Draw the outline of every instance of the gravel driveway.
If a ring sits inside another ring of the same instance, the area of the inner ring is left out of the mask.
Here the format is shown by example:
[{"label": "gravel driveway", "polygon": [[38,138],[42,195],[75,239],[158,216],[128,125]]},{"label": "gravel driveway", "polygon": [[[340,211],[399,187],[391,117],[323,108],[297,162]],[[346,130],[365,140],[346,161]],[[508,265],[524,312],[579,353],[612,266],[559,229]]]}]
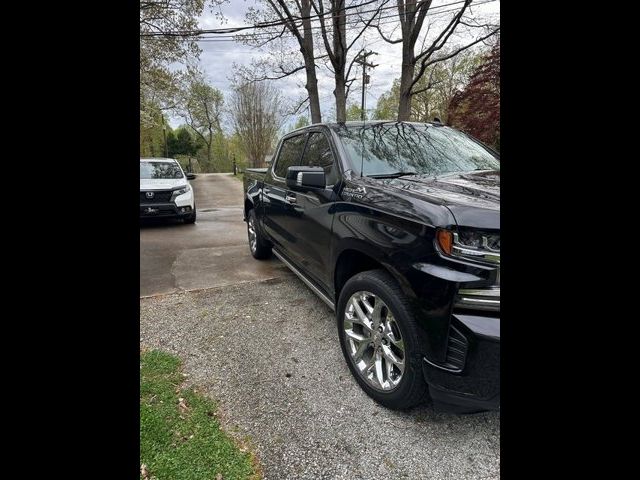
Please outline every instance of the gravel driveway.
[{"label": "gravel driveway", "polygon": [[287,274],[277,279],[141,299],[140,329],[142,346],[161,349],[179,355],[184,361],[188,382],[218,401],[223,424],[230,433],[251,442],[263,466],[266,479],[381,479],[385,478],[434,479],[464,479],[499,478],[500,414],[490,413],[462,416],[435,413],[430,407],[420,407],[408,413],[394,412],[379,406],[363,393],[350,374],[341,353],[333,313],[294,276]]}]

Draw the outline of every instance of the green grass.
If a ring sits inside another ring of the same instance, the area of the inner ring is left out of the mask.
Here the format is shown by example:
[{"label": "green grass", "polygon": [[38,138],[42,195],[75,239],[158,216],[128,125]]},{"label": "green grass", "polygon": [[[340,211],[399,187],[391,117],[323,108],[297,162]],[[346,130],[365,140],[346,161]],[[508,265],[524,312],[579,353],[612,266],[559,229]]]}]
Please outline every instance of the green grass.
[{"label": "green grass", "polygon": [[231,174],[232,176],[242,182],[243,180],[244,173],[242,173],[238,172],[237,175],[233,176],[233,174]]},{"label": "green grass", "polygon": [[[254,457],[236,445],[221,429],[215,413],[215,403],[192,390],[182,388],[182,373],[179,359],[166,353],[154,350],[140,353],[140,449],[141,479],[151,480],[244,479],[260,479],[259,467]],[[142,465],[146,465],[143,476]]]}]

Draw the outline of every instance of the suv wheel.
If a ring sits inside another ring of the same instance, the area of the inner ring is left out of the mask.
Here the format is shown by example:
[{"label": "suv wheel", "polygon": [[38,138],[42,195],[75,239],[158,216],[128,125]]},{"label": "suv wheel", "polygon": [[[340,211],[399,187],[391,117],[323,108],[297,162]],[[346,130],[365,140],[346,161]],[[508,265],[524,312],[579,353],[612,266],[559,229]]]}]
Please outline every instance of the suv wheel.
[{"label": "suv wheel", "polygon": [[194,203],[194,208],[192,213],[184,218],[184,223],[187,224],[194,224],[196,221],[196,212],[195,205]]},{"label": "suv wheel", "polygon": [[372,270],[357,274],[347,281],[341,292],[336,310],[338,328],[342,350],[352,374],[366,393],[377,402],[391,409],[407,409],[420,403],[426,398],[427,386],[422,373],[422,357],[425,340],[424,335],[417,325],[408,301],[397,283],[390,274],[383,270]]},{"label": "suv wheel", "polygon": [[248,213],[247,226],[249,245],[252,256],[257,259],[268,259],[271,255],[271,246],[262,238],[257,226],[255,211],[252,208]]}]

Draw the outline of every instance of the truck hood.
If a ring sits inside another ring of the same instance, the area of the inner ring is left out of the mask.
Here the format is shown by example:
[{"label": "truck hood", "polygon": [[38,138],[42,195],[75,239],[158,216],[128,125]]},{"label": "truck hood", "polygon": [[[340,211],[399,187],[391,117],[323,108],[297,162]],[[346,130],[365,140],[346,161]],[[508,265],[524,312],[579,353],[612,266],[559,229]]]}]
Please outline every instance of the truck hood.
[{"label": "truck hood", "polygon": [[[387,194],[393,194],[404,197],[411,203],[414,210],[421,210],[421,205],[431,211],[434,204],[443,206],[450,211],[457,225],[485,229],[500,229],[500,172],[479,171],[447,175],[439,177],[432,177],[410,176],[393,179],[383,179],[365,178],[361,179],[365,187],[377,190],[376,185]],[[363,199],[364,203],[369,203],[377,197],[365,195]]]},{"label": "truck hood", "polygon": [[140,190],[167,190],[186,185],[188,183],[184,177],[180,179],[140,179]]}]

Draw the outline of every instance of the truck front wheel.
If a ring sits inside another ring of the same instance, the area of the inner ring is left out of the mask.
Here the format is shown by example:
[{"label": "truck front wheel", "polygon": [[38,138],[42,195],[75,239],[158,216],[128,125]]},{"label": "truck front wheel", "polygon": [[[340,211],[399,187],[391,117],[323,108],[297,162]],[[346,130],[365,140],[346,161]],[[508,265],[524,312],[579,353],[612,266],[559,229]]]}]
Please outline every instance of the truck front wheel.
[{"label": "truck front wheel", "polygon": [[255,212],[252,208],[248,213],[247,225],[249,245],[252,256],[257,259],[268,259],[271,255],[271,247],[262,237],[257,227],[257,221]]},{"label": "truck front wheel", "polygon": [[404,409],[412,407],[420,403],[426,398],[427,386],[422,373],[422,357],[425,341],[424,334],[417,325],[408,301],[395,279],[385,270],[371,270],[356,274],[346,282],[341,292],[336,310],[338,329],[342,351],[352,374],[365,392],[377,402],[391,409]]}]

